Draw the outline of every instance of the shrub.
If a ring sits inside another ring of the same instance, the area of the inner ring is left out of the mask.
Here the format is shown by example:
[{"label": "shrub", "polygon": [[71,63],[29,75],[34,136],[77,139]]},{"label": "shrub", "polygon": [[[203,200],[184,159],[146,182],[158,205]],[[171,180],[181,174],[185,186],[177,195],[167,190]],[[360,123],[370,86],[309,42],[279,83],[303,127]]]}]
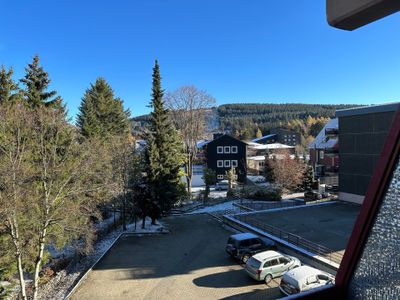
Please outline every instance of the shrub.
[{"label": "shrub", "polygon": [[282,191],[283,190],[278,187],[270,185],[271,186],[264,187],[266,186],[247,186],[240,190],[240,196],[244,198],[257,200],[274,201],[280,201],[282,196]]}]

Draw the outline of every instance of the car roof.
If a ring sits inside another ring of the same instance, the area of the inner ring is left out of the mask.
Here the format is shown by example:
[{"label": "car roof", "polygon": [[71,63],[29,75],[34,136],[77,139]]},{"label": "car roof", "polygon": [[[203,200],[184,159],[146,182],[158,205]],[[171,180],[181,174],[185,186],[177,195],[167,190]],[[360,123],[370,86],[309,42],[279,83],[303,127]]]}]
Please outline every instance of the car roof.
[{"label": "car roof", "polygon": [[289,276],[297,280],[299,280],[306,277],[319,274],[330,275],[318,269],[313,268],[309,266],[300,266],[285,273],[285,276]]},{"label": "car roof", "polygon": [[252,238],[258,238],[260,237],[252,233],[239,233],[241,234],[237,234],[230,236],[230,237],[236,240],[240,240],[239,241]]},{"label": "car roof", "polygon": [[253,255],[253,259],[254,258],[260,261],[264,261],[264,260],[276,257],[278,257],[282,256],[282,254],[276,251],[270,250],[266,251],[264,251]]}]

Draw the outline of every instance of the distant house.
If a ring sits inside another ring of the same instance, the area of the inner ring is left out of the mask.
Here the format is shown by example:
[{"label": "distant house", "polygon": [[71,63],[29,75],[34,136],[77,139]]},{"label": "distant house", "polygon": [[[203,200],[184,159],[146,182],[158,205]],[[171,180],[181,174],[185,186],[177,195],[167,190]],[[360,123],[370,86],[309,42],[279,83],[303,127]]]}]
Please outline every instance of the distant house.
[{"label": "distant house", "polygon": [[207,168],[213,169],[216,172],[217,180],[221,180],[225,178],[226,172],[232,168],[232,167],[236,169],[236,173],[238,177],[238,182],[245,182],[247,174],[246,165],[246,148],[247,144],[237,139],[225,134],[225,135],[216,136],[215,139],[204,144],[203,145],[206,161]]},{"label": "distant house", "polygon": [[338,119],[331,119],[324,127],[319,133],[316,137],[314,141],[309,144],[310,162],[314,169],[315,175],[321,179],[321,183],[325,183],[330,185],[337,186],[338,184],[339,160],[339,150],[338,127]]},{"label": "distant house", "polygon": [[276,159],[280,159],[284,157],[284,152],[288,152],[292,159],[293,157],[294,159],[295,147],[286,145],[279,143],[264,144],[260,144],[253,142],[249,142],[247,148],[247,166],[248,174],[255,175],[262,175],[264,172],[265,164],[265,160],[267,156],[270,158],[275,157]]},{"label": "distant house", "polygon": [[301,144],[301,139],[300,134],[294,131],[283,128],[275,128],[270,130],[271,135],[272,134],[276,134],[277,138],[276,142],[287,145],[291,146],[295,146]]}]

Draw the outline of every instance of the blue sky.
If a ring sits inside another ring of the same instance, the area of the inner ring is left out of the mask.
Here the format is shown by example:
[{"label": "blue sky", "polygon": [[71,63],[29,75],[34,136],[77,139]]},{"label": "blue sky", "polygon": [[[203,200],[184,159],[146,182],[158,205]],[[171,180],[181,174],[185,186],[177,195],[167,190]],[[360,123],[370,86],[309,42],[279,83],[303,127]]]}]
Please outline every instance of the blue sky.
[{"label": "blue sky", "polygon": [[142,0],[122,1],[82,0],[56,1],[0,0],[0,9],[3,13],[0,22],[0,64],[15,68],[15,80],[23,76],[23,69],[35,54],[39,54],[43,65],[52,79],[51,88],[56,89],[67,103],[70,115],[75,117],[83,93],[98,76],[103,76],[110,82],[117,96],[122,97],[133,115],[147,113],[150,96],[152,66],[156,57],[159,61],[165,89],[172,90],[186,84],[192,84],[207,91],[216,98],[218,104],[237,102],[254,102],[347,103],[373,104],[400,100],[400,14],[395,14],[351,33],[328,27],[325,15],[325,1],[309,0],[254,0],[250,1],[240,0]]}]

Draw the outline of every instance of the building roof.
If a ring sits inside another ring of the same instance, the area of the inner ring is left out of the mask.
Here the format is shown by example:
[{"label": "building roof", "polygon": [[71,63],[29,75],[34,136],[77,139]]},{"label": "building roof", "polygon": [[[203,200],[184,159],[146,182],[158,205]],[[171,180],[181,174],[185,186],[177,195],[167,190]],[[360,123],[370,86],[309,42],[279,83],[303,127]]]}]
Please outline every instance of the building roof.
[{"label": "building roof", "polygon": [[253,238],[257,238],[258,236],[252,233],[240,233],[238,234],[232,235],[231,237],[235,239],[241,241],[239,240],[243,240]]},{"label": "building roof", "polygon": [[248,159],[247,160],[262,161],[266,160],[265,159],[265,156],[250,156],[246,158]]},{"label": "building roof", "polygon": [[205,145],[208,144],[213,143],[225,137],[227,137],[233,140],[235,140],[246,145],[247,145],[247,143],[233,137],[229,135],[225,134],[223,134],[223,135],[213,140],[207,142]]},{"label": "building roof", "polygon": [[336,118],[330,120],[319,133],[314,140],[308,145],[309,149],[314,149],[314,148],[318,149],[333,148],[338,142],[338,138],[327,137],[326,134],[326,129],[338,129],[338,119]]},{"label": "building roof", "polygon": [[197,148],[201,148],[203,147],[210,142],[212,141],[210,140],[201,140],[197,141]]},{"label": "building roof", "polygon": [[344,117],[349,116],[362,115],[374,113],[381,113],[386,112],[397,111],[400,107],[400,102],[392,102],[394,103],[390,103],[379,105],[374,105],[361,107],[339,110],[336,111],[336,117]]},{"label": "building roof", "polygon": [[253,142],[249,142],[248,145],[250,148],[260,150],[269,149],[267,150],[278,149],[292,149],[296,147],[292,146],[291,146],[279,143],[263,144],[261,144]]},{"label": "building roof", "polygon": [[268,138],[278,135],[276,134],[271,134],[267,135],[251,140],[251,142],[255,142],[255,143],[266,138]]}]

